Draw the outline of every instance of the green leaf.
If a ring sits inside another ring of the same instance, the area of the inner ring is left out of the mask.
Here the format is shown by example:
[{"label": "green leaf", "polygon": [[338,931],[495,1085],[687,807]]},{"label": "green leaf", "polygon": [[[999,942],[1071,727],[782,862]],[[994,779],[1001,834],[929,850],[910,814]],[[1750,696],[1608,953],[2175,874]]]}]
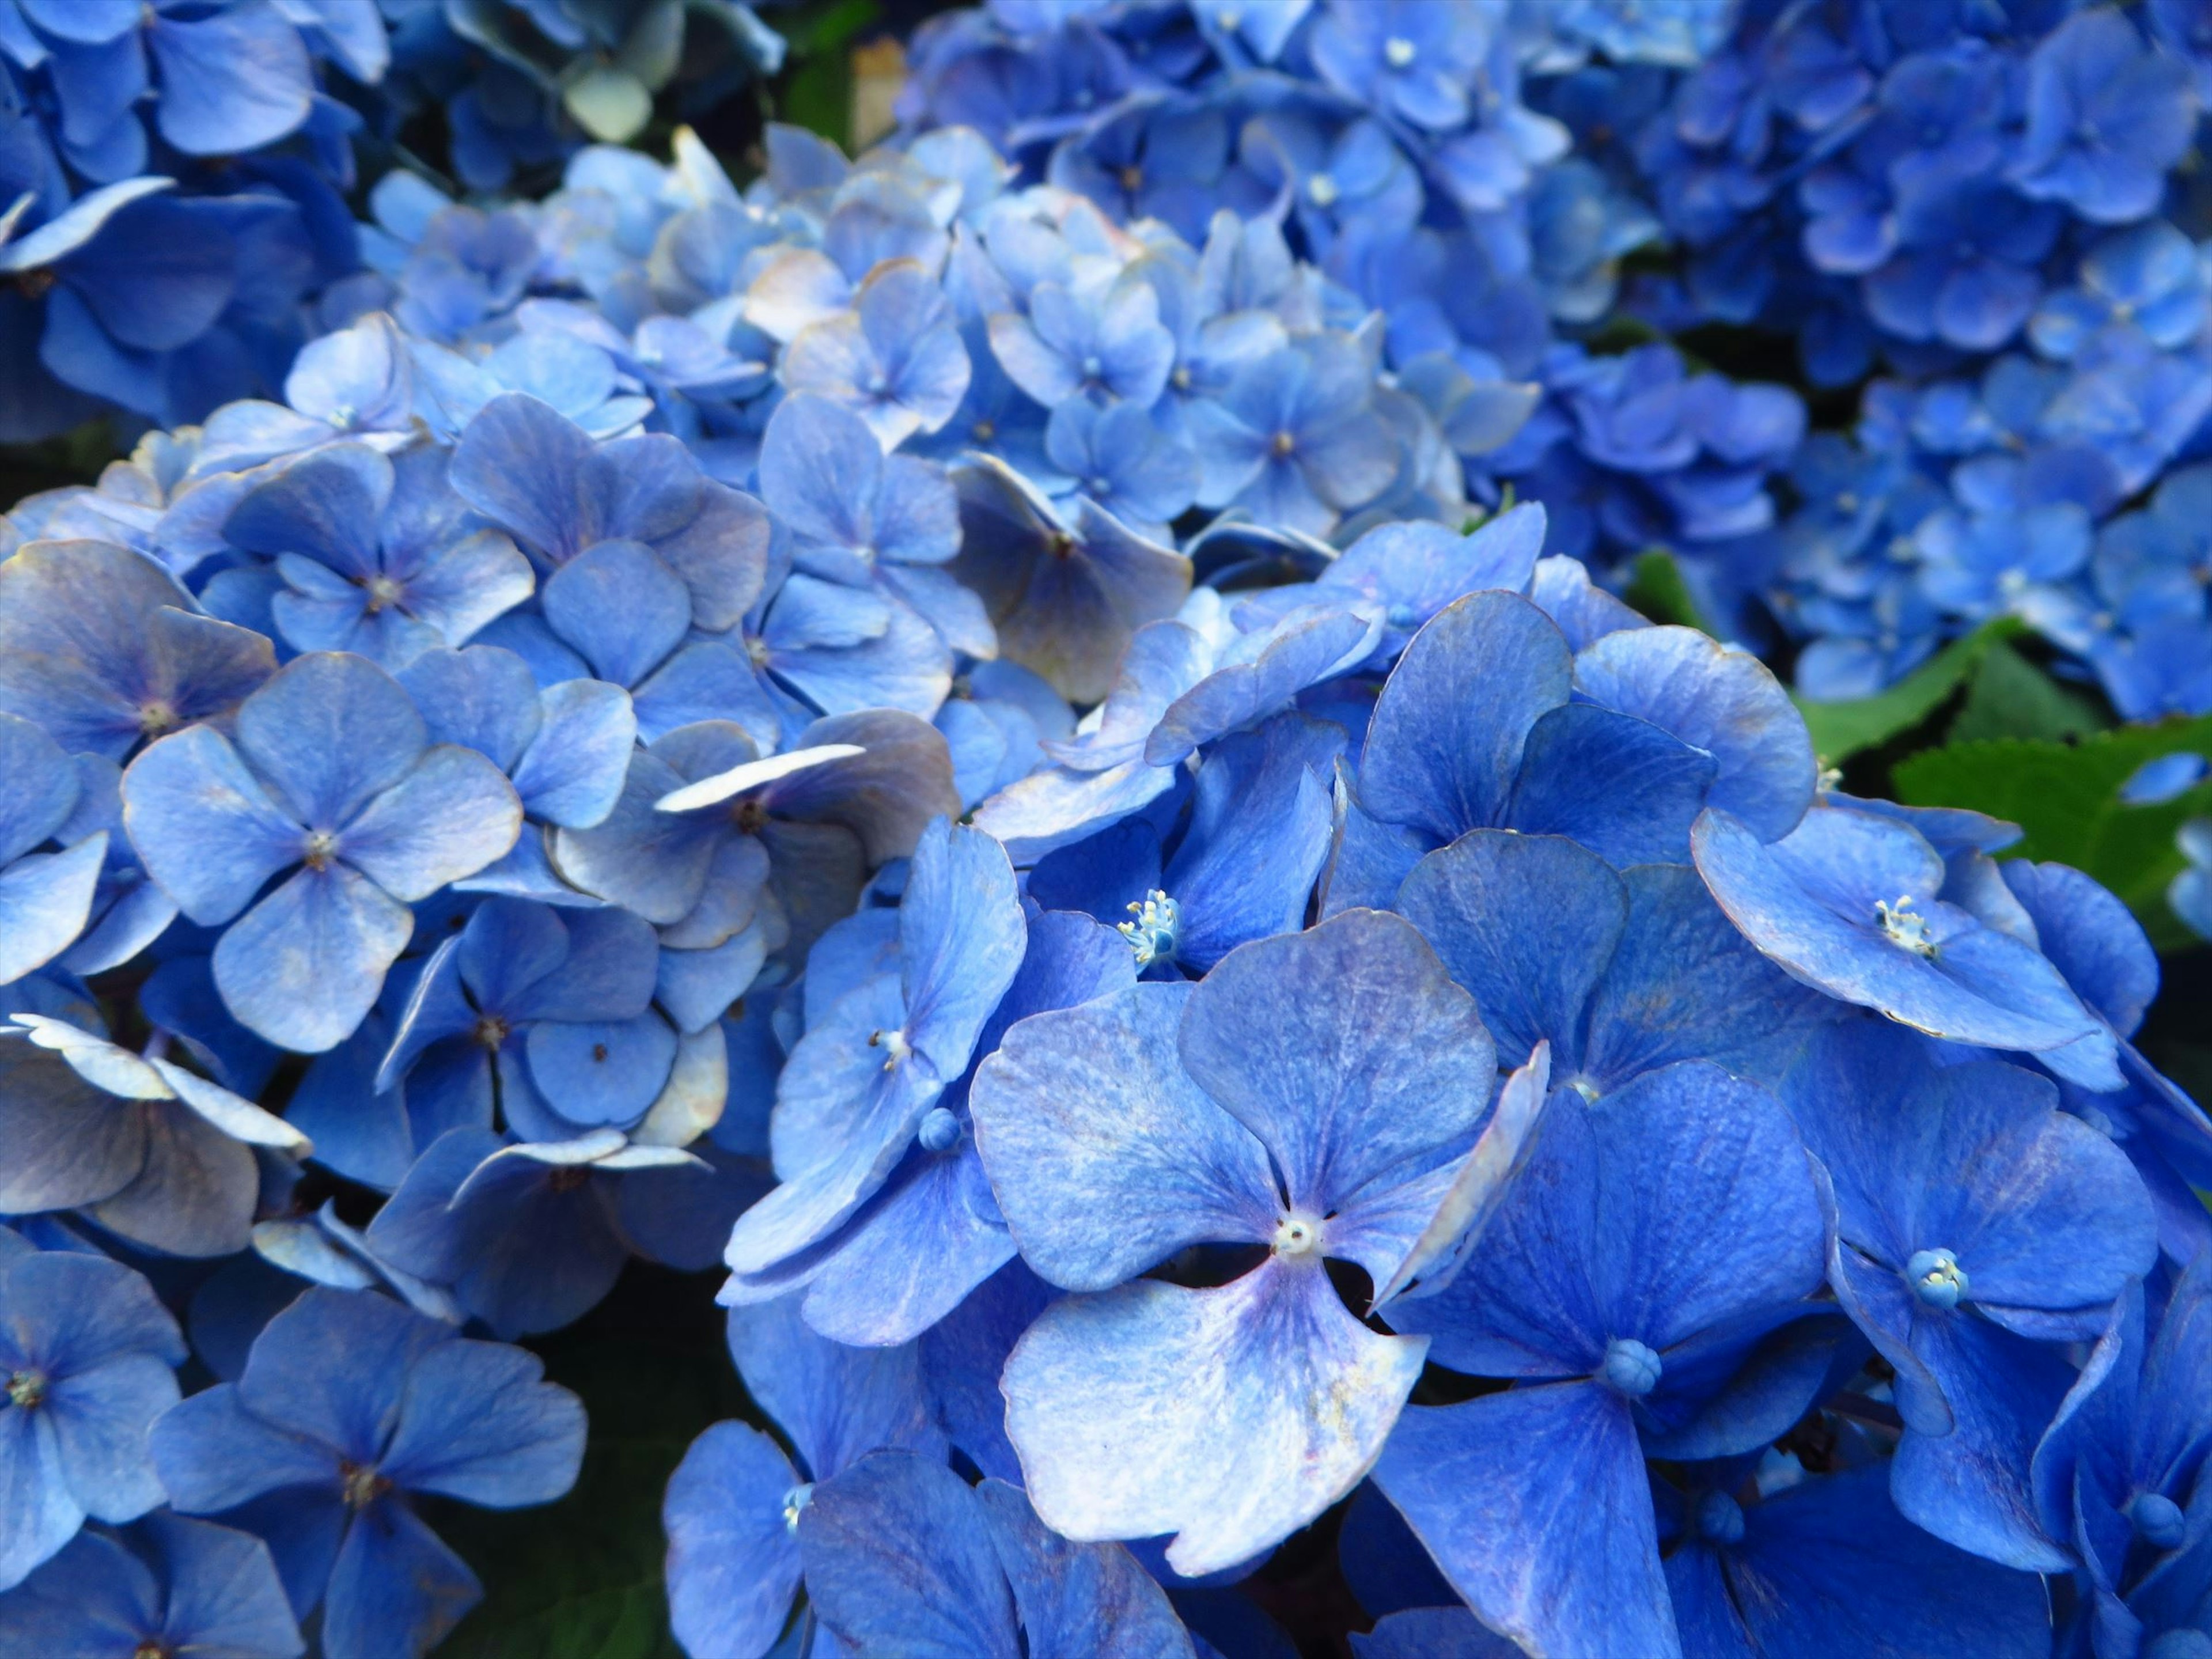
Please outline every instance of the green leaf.
[{"label": "green leaf", "polygon": [[1991,646],[2024,630],[2018,618],[1998,617],[1949,645],[1906,678],[1876,696],[1831,702],[1797,697],[1816,750],[1825,763],[1833,765],[1914,728],[1936,711],[1974,670]]},{"label": "green leaf", "polygon": [[2012,738],[2051,740],[2086,737],[2109,725],[2092,698],[2066,687],[2033,665],[2011,646],[2001,641],[1990,645],[1971,683],[1964,704],[1948,731],[1948,740],[1955,743]]},{"label": "green leaf", "polygon": [[2077,743],[2007,738],[1948,744],[1911,756],[1897,764],[1891,777],[1899,799],[1908,804],[1968,807],[2020,823],[2027,836],[2008,855],[2057,860],[2087,872],[2125,900],[2161,950],[2179,947],[2194,939],[2165,904],[2165,889],[2184,863],[2174,834],[2187,817],[2212,811],[2212,781],[2200,784],[2170,802],[2133,806],[2120,800],[2118,791],[2147,761],[2182,750],[2212,754],[2212,716],[2100,732]]},{"label": "green leaf", "polygon": [[1691,627],[1711,635],[1715,631],[1706,623],[1686,579],[1672,555],[1662,548],[1651,548],[1640,554],[1636,562],[1632,577],[1624,594],[1626,601],[1655,623]]},{"label": "green leaf", "polygon": [[[546,1360],[549,1376],[582,1395],[591,1419],[586,1454],[577,1485],[564,1499],[540,1509],[501,1513],[454,1504],[426,1505],[426,1518],[478,1573],[486,1597],[439,1650],[441,1659],[684,1659],[669,1631],[662,1576],[665,1544],[659,1512],[666,1482],[692,1439],[712,1421],[754,1414],[721,1343],[714,1275],[648,1274],[633,1267],[601,1310],[578,1326],[532,1343]],[[617,1316],[646,1326],[643,1334],[605,1328]]]}]

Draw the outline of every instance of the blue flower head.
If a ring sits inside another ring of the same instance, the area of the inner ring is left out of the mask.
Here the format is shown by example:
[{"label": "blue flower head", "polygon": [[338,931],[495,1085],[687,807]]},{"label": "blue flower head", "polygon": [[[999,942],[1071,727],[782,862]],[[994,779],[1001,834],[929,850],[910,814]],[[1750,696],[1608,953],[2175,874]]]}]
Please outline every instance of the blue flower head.
[{"label": "blue flower head", "polygon": [[[1152,982],[1018,1026],[979,1073],[970,1103],[984,1165],[1024,1258],[1047,1280],[1079,1293],[1049,1308],[1019,1345],[1006,1370],[1007,1429],[1042,1517],[1074,1538],[1137,1538],[1174,1533],[1170,1564],[1188,1577],[1232,1565],[1271,1546],[1346,1492],[1375,1459],[1419,1372],[1425,1344],[1368,1330],[1344,1306],[1322,1264],[1330,1259],[1358,1261],[1378,1285],[1390,1280],[1449,1189],[1488,1111],[1494,1057],[1474,1006],[1403,921],[1365,911],[1232,952],[1197,987]],[[1139,1275],[1188,1246],[1211,1242],[1264,1247],[1262,1262],[1231,1284],[1198,1291]]]},{"label": "blue flower head", "polygon": [[172,1408],[155,1428],[154,1461],[173,1506],[188,1514],[230,1516],[267,1541],[298,1612],[321,1607],[323,1650],[337,1659],[422,1650],[440,1639],[482,1594],[473,1571],[421,1521],[407,1498],[417,1492],[497,1509],[549,1503],[573,1485],[582,1452],[585,1414],[574,1395],[544,1381],[537,1358],[506,1345],[469,1340],[377,1294],[309,1288],[257,1338],[239,1382],[218,1383]]},{"label": "blue flower head", "polygon": [[[427,726],[404,690],[368,659],[335,652],[296,659],[240,707],[234,739],[204,724],[165,737],[136,759],[124,778],[125,820],[152,874],[198,924],[228,927],[215,949],[216,980],[234,1014],[269,1040],[309,1053],[331,1048],[358,1026],[414,929],[407,906],[485,866],[512,847],[520,827],[520,804],[495,765],[475,750],[428,742]],[[271,877],[290,877],[262,898]]]},{"label": "blue flower head", "polygon": [[36,1250],[13,1232],[0,1233],[0,1466],[10,1498],[6,1540],[0,1547],[0,1584],[13,1588],[76,1536],[88,1517],[113,1525],[132,1521],[161,1504],[164,1494],[148,1452],[148,1431],[179,1395],[173,1371],[186,1352],[175,1323],[141,1276],[94,1253]]}]

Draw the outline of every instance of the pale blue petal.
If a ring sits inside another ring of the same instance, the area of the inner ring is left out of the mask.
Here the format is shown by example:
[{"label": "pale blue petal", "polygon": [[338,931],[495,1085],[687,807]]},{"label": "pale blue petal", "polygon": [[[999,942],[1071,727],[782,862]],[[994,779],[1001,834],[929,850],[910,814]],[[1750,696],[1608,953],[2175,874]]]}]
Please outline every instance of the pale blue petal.
[{"label": "pale blue petal", "polygon": [[1420,1370],[1426,1342],[1375,1334],[1347,1312],[1316,1260],[1270,1261],[1228,1286],[1195,1291],[1143,1279],[1096,1297],[1077,1297],[1048,1308],[1018,1346],[1006,1368],[1007,1425],[1040,1519],[1077,1541],[1177,1534],[1166,1556],[1176,1571],[1192,1577],[1239,1564],[1308,1523],[1358,1483],[1373,1464]]}]

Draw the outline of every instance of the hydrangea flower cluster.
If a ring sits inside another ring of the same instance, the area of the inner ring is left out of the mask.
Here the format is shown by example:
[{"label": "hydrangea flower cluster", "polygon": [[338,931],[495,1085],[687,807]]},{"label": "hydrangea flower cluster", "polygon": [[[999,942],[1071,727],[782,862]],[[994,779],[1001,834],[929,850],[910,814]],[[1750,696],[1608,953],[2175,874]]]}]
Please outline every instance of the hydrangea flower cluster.
[{"label": "hydrangea flower cluster", "polygon": [[10,371],[0,396],[0,443],[46,438],[106,410],[161,428],[198,421],[222,404],[279,387],[299,347],[327,327],[315,309],[362,268],[348,197],[357,187],[356,138],[384,154],[429,109],[446,123],[455,172],[472,189],[505,188],[519,167],[552,168],[590,138],[619,142],[638,135],[654,110],[654,96],[684,69],[688,103],[704,109],[783,60],[783,41],[739,0],[7,0],[0,7],[0,337]]},{"label": "hydrangea flower cluster", "polygon": [[[1218,201],[1283,225],[1292,246],[1383,315],[1393,368],[1440,349],[1477,374],[1493,363],[1544,386],[1540,412],[1480,470],[1553,509],[1552,550],[1611,568],[1652,545],[1674,551],[1705,614],[1740,638],[1796,640],[1799,688],[1823,701],[1872,696],[1915,668],[1947,640],[1997,614],[2026,618],[2130,720],[2212,708],[2192,470],[2212,397],[2199,251],[2208,225],[2192,171],[2207,58],[2191,5],[2106,6],[1377,4],[1358,0],[1223,6],[994,4],[935,19],[920,34],[903,115],[917,128],[964,122],[993,135],[1035,173],[1082,191],[1121,220],[1185,223]],[[1806,436],[1802,407],[1787,390],[1690,373],[1671,344],[1592,358],[1588,342],[1645,328],[1705,343],[1722,328],[1791,335],[1814,387],[1868,386],[1854,434]]]},{"label": "hydrangea flower cluster", "polygon": [[[688,130],[666,164],[606,143],[578,149],[542,202],[457,201],[410,171],[386,174],[270,390],[154,429],[94,483],[30,496],[0,525],[0,1653],[416,1659],[483,1597],[451,1515],[551,1504],[579,1480],[586,1410],[526,1344],[592,1315],[636,1261],[711,1281],[751,1409],[699,1435],[665,1491],[669,1625],[692,1659],[883,1654],[1275,1659],[1315,1633],[1266,1589],[1294,1559],[1326,1578],[1364,1656],[2195,1658],[2212,1645],[2211,1122],[2136,1047],[2160,969],[2127,904],[1993,817],[1846,794],[1788,690],[1754,654],[1616,597],[1627,555],[1671,545],[1710,615],[1754,619],[1826,516],[1836,599],[1916,489],[1912,539],[1969,568],[2094,534],[2136,554],[2192,533],[2191,471],[2166,473],[2196,416],[2136,445],[2017,422],[1924,462],[1929,432],[1978,433],[1965,356],[1896,354],[1858,446],[1813,438],[1793,392],[1731,381],[1662,343],[1600,349],[1622,252],[1662,224],[1698,251],[1690,297],[1736,267],[1678,221],[1702,192],[1745,227],[1869,167],[1905,200],[1929,180],[1881,172],[1875,107],[1917,57],[1950,55],[2022,79],[2025,125],[1957,142],[2030,216],[2073,215],[2076,288],[2031,297],[2033,356],[1996,357],[1984,383],[2141,392],[2155,374],[2115,340],[2191,363],[2197,312],[2144,284],[2183,232],[2149,218],[2174,159],[2150,144],[2177,52],[2105,11],[2011,27],[1881,8],[1384,3],[995,4],[919,36],[909,133],[859,160],[785,126],[742,189]],[[510,26],[599,56],[557,88],[587,128],[645,95],[641,12],[541,1],[440,9],[459,40]],[[1683,122],[1725,105],[1731,168],[1637,205],[1665,165],[1599,124]],[[366,9],[251,0],[314,41]],[[2063,591],[1990,565],[1983,613]],[[1986,270],[1929,301],[1952,320],[2009,291]],[[2115,480],[2104,524],[2055,497],[2097,466]],[[528,165],[543,106],[475,153]],[[160,3],[113,40],[209,17]]]}]

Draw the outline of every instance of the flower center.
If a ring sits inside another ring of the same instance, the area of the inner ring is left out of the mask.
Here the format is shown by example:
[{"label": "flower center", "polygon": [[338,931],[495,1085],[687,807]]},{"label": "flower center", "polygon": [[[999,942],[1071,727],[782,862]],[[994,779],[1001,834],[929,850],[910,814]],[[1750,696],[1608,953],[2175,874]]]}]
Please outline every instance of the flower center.
[{"label": "flower center", "polygon": [[336,857],[339,839],[334,831],[317,830],[309,834],[303,842],[302,860],[308,868],[319,871],[327,868]]},{"label": "flower center", "polygon": [[811,1501],[813,1490],[812,1482],[802,1482],[790,1488],[783,1497],[781,1506],[783,1516],[787,1528],[795,1530],[801,1515]]},{"label": "flower center", "polygon": [[1608,1341],[1600,1375],[1606,1384],[1626,1398],[1640,1398],[1650,1394],[1660,1380],[1663,1367],[1659,1353],[1637,1339],[1614,1338]]},{"label": "flower center", "polygon": [[1322,1226],[1320,1221],[1301,1215],[1286,1215],[1279,1219],[1271,1247],[1277,1256],[1291,1259],[1303,1259],[1318,1254],[1322,1240]]},{"label": "flower center", "polygon": [[1316,206],[1326,209],[1331,206],[1339,199],[1340,191],[1335,180],[1328,173],[1317,173],[1308,180],[1307,190],[1310,198]]},{"label": "flower center", "polygon": [[358,1510],[364,1508],[392,1488],[392,1483],[373,1467],[342,1461],[338,1468],[343,1500],[348,1508]]},{"label": "flower center", "polygon": [[1150,890],[1141,902],[1133,902],[1127,907],[1134,919],[1117,925],[1117,930],[1131,943],[1139,970],[1156,963],[1172,961],[1176,955],[1181,924],[1180,905],[1163,890]]},{"label": "flower center", "polygon": [[1901,896],[1893,904],[1879,900],[1875,904],[1877,924],[1890,943],[1920,956],[1932,957],[1936,954],[1936,945],[1929,935],[1928,920],[1913,909],[1915,902],[1909,895]]},{"label": "flower center", "polygon": [[935,1107],[925,1115],[917,1133],[918,1140],[926,1152],[942,1154],[958,1146],[963,1135],[963,1128],[957,1115],[947,1108]]},{"label": "flower center", "polygon": [[1905,1275],[1920,1303],[1937,1310],[1950,1310],[1968,1296],[1970,1279],[1948,1248],[1917,1250],[1907,1261]]},{"label": "flower center", "polygon": [[1124,191],[1131,195],[1137,193],[1142,188],[1145,175],[1141,167],[1134,165],[1130,165],[1121,168],[1119,174],[1119,183]]},{"label": "flower center", "polygon": [[1094,353],[1085,356],[1081,362],[1081,369],[1085,380],[1097,380],[1103,374],[1103,360]]},{"label": "flower center", "polygon": [[1416,55],[1416,47],[1412,41],[1403,37],[1395,36],[1386,40],[1383,50],[1384,58],[1392,67],[1402,70],[1412,64]]},{"label": "flower center", "polygon": [[367,593],[366,611],[368,614],[374,615],[398,604],[404,596],[404,589],[401,584],[388,575],[380,574],[367,580],[362,585]]},{"label": "flower center", "polygon": [[997,428],[994,422],[987,418],[976,421],[972,427],[973,435],[979,444],[988,444],[995,440]]},{"label": "flower center", "polygon": [[160,736],[175,728],[179,723],[178,714],[173,704],[164,699],[152,699],[141,705],[138,721],[142,733],[149,738]]},{"label": "flower center", "polygon": [[1288,457],[1296,450],[1296,435],[1286,430],[1279,430],[1272,436],[1272,451],[1277,457]]},{"label": "flower center", "polygon": [[549,1188],[556,1194],[572,1192],[584,1186],[590,1178],[589,1166],[583,1164],[568,1164],[555,1168],[548,1179]]},{"label": "flower center", "polygon": [[473,1033],[475,1041],[487,1049],[495,1051],[501,1048],[510,1033],[510,1029],[504,1018],[493,1014],[485,1014],[479,1017]]},{"label": "flower center", "polygon": [[175,1659],[176,1650],[166,1642],[158,1638],[148,1637],[141,1641],[132,1650],[131,1659]]},{"label": "flower center", "polygon": [[903,1031],[899,1030],[879,1030],[870,1035],[869,1042],[871,1048],[882,1048],[888,1054],[881,1068],[886,1072],[895,1071],[914,1051]]},{"label": "flower center", "polygon": [[46,1376],[40,1371],[27,1369],[12,1373],[7,1379],[6,1395],[10,1405],[27,1410],[37,1407],[43,1402],[48,1382]]}]

